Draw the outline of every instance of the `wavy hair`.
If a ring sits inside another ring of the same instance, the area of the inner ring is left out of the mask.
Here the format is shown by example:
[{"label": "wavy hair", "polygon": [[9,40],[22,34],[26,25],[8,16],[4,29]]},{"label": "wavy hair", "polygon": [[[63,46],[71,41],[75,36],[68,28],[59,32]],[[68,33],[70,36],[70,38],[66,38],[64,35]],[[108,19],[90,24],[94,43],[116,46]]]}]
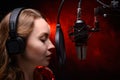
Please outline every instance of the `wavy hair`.
[{"label": "wavy hair", "polygon": [[[0,24],[0,80],[24,80],[24,75],[22,71],[19,67],[17,63],[16,55],[14,56],[8,56],[8,54],[6,50],[6,41],[9,37],[9,20],[11,12],[7,14],[3,19]],[[18,35],[24,38],[25,39],[27,39],[28,35],[29,36],[33,29],[34,21],[37,18],[42,18],[42,16],[40,12],[34,9],[26,9],[22,10],[22,11],[19,16],[17,27],[17,31]]]}]

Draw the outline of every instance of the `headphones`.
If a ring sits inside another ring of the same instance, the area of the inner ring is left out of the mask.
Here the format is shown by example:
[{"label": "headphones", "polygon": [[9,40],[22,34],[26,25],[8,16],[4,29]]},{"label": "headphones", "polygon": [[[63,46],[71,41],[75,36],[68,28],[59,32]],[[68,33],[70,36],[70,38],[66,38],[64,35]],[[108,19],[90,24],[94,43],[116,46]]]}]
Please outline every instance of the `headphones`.
[{"label": "headphones", "polygon": [[19,16],[22,10],[26,8],[17,8],[15,9],[11,12],[11,13],[9,21],[9,37],[10,37],[6,42],[6,47],[8,54],[9,55],[13,55],[23,53],[25,48],[25,42],[23,38],[17,35],[19,34],[17,34],[18,20]]}]

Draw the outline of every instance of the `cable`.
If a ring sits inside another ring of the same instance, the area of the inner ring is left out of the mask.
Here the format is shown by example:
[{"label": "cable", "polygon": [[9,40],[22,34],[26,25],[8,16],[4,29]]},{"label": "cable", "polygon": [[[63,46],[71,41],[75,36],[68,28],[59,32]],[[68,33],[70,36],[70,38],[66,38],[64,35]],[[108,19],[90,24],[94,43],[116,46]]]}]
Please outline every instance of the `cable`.
[{"label": "cable", "polygon": [[60,17],[61,11],[63,6],[64,0],[62,0],[59,7],[58,11],[57,20],[57,24],[61,23],[60,22],[59,19],[60,21]]},{"label": "cable", "polygon": [[99,0],[96,1],[98,2],[102,5],[104,6],[102,7],[106,7],[109,8],[110,6],[104,3]]}]

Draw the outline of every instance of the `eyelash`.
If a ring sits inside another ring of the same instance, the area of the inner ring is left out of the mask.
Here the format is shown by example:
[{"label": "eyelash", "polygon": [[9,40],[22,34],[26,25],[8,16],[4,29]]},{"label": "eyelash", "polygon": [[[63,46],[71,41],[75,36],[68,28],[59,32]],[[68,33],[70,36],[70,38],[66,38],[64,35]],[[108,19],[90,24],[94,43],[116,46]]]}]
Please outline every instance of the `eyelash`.
[{"label": "eyelash", "polygon": [[40,41],[44,43],[47,41],[48,37],[49,36],[45,36],[41,38],[40,37]]},{"label": "eyelash", "polygon": [[45,39],[46,40],[41,39],[41,40],[43,43],[47,40]]}]

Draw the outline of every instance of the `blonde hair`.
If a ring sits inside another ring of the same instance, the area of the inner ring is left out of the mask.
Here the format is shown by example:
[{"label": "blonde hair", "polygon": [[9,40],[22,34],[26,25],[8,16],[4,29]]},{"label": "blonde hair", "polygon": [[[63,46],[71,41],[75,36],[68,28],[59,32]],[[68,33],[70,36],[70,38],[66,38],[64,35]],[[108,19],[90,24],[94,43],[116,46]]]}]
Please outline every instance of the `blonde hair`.
[{"label": "blonde hair", "polygon": [[[9,18],[11,13],[10,13],[1,21],[0,26],[0,80],[24,80],[24,76],[23,73],[18,66],[17,64],[16,66],[17,62],[15,56],[11,57],[8,56],[6,49],[6,41],[9,37]],[[42,18],[42,16],[39,11],[32,9],[26,9],[22,10],[22,11],[19,16],[17,28],[17,32],[19,36],[23,37],[24,39],[28,39],[27,38],[33,29],[34,21],[37,18]],[[11,62],[9,61],[11,58]]]}]

